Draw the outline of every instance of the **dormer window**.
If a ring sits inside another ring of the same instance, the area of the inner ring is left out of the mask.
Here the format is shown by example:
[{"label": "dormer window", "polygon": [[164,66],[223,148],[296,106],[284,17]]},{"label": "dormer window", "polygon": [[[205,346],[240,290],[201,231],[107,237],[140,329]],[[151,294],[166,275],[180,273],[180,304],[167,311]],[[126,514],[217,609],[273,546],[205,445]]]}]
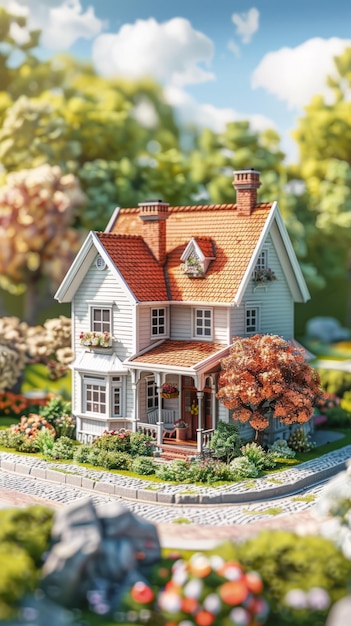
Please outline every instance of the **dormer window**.
[{"label": "dormer window", "polygon": [[184,273],[194,276],[202,276],[204,273],[203,262],[202,264],[200,260],[196,253],[194,251],[194,253],[188,256],[184,263]]},{"label": "dormer window", "polygon": [[268,267],[268,249],[263,249],[260,254],[257,260],[256,265],[252,277],[253,281],[256,286],[267,285],[267,284],[276,280],[276,277],[274,271]]},{"label": "dormer window", "polygon": [[192,238],[186,247],[181,257],[183,271],[190,277],[204,278],[210,262],[215,259],[212,240],[209,238]]}]

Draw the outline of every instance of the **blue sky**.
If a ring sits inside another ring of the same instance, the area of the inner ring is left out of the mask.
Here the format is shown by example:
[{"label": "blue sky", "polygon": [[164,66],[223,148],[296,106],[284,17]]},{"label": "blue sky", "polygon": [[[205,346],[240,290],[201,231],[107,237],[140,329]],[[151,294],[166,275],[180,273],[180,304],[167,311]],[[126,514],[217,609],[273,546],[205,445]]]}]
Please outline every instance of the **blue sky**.
[{"label": "blue sky", "polygon": [[[347,0],[296,0],[292,2],[269,0],[201,0],[179,0],[175,3],[165,0],[0,0],[0,4],[13,12],[26,13],[30,26],[42,28],[41,51],[45,56],[64,51],[91,61],[99,73],[106,76],[139,76],[147,73],[163,84],[166,99],[174,106],[180,120],[221,130],[227,121],[248,118],[255,129],[273,127],[278,131],[289,160],[294,160],[296,151],[289,135],[313,95],[319,92],[330,98],[325,82],[326,76],[334,71],[333,58],[351,43],[351,2]],[[151,112],[145,109],[140,118],[141,123],[150,123]],[[15,36],[25,38],[25,32],[15,32]]]}]

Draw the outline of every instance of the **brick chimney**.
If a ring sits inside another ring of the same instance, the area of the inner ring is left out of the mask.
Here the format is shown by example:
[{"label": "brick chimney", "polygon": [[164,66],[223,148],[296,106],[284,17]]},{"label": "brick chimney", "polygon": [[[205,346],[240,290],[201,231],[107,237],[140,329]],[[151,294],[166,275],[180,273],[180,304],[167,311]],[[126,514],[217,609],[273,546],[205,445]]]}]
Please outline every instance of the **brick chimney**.
[{"label": "brick chimney", "polygon": [[260,172],[252,169],[246,169],[244,170],[234,171],[234,179],[232,184],[236,191],[236,198],[237,210],[239,215],[250,216],[257,203],[257,190],[261,184],[260,179]]},{"label": "brick chimney", "polygon": [[138,204],[139,208],[139,217],[143,222],[143,238],[157,261],[162,265],[164,265],[166,260],[166,221],[168,217],[168,210],[169,204],[164,202],[161,200],[149,200]]}]

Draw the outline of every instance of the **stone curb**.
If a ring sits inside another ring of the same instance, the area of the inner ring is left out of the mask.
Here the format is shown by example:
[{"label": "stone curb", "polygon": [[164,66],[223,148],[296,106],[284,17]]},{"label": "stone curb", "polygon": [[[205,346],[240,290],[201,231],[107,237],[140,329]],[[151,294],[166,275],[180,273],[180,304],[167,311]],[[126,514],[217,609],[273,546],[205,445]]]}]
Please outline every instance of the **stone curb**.
[{"label": "stone curb", "polygon": [[205,506],[239,504],[262,501],[289,496],[320,483],[340,472],[346,468],[346,460],[332,466],[319,470],[292,483],[277,485],[260,490],[234,493],[218,491],[215,495],[197,494],[166,493],[157,491],[157,489],[141,489],[116,485],[113,481],[102,480],[98,481],[76,474],[60,472],[53,469],[45,469],[31,466],[25,463],[2,460],[0,454],[0,468],[4,471],[73,487],[119,498],[155,504],[172,505],[197,505]]}]

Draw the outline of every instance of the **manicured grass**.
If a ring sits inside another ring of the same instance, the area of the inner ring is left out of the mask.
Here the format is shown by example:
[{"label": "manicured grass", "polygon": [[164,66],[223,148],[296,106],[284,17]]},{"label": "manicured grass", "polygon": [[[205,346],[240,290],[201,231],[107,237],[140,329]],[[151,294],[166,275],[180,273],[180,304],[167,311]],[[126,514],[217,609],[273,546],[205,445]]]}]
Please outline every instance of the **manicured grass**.
[{"label": "manicured grass", "polygon": [[[324,454],[337,450],[351,444],[351,429],[333,429],[334,432],[338,432],[343,434],[344,436],[336,441],[326,444],[322,446],[318,446],[309,452],[303,453],[297,453],[296,458],[299,462],[303,462],[318,458]],[[313,434],[312,439],[313,441]]]},{"label": "manicured grass", "polygon": [[28,365],[25,370],[24,381],[22,385],[22,393],[29,391],[38,390],[44,391],[47,393],[52,393],[56,395],[59,395],[66,399],[70,399],[71,395],[71,372],[69,369],[63,377],[57,380],[53,380],[49,377],[47,368],[42,364],[34,364],[32,365]]}]

